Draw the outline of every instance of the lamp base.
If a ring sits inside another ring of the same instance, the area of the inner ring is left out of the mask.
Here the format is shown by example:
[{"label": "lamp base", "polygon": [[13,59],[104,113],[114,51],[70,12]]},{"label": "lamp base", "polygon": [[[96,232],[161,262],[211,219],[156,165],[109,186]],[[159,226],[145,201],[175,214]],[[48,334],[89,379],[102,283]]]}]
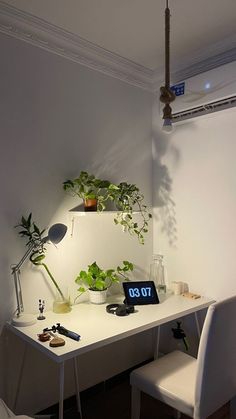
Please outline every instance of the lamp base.
[{"label": "lamp base", "polygon": [[32,325],[36,323],[36,318],[34,315],[30,314],[21,314],[18,316],[16,316],[12,318],[11,322],[14,326],[19,327],[24,327]]}]

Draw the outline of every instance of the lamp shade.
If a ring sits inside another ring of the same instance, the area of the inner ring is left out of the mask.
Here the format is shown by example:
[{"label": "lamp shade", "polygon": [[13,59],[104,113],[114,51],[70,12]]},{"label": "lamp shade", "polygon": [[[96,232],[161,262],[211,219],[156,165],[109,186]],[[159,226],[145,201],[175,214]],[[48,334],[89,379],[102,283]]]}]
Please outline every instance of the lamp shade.
[{"label": "lamp shade", "polygon": [[54,244],[58,244],[64,237],[67,231],[67,226],[63,224],[59,223],[58,223],[51,226],[48,232],[48,236],[44,239],[45,243],[46,241],[50,241]]}]

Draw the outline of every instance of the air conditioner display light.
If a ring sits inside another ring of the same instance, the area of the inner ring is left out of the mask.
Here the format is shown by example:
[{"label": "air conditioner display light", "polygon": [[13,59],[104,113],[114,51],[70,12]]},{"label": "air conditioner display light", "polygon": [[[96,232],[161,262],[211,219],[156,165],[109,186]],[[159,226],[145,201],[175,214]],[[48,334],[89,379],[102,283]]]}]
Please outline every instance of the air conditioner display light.
[{"label": "air conditioner display light", "polygon": [[211,85],[211,83],[210,82],[206,82],[204,87],[205,87],[206,90],[210,89]]}]

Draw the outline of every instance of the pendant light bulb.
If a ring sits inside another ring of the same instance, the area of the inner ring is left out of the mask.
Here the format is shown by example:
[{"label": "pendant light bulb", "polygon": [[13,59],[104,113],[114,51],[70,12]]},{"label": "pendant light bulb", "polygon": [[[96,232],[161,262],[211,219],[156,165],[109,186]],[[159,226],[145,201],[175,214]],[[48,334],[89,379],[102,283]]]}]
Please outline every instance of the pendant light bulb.
[{"label": "pendant light bulb", "polygon": [[169,133],[173,132],[173,127],[172,120],[169,118],[168,118],[164,119],[164,120],[162,128],[162,131],[166,133],[167,134],[171,134]]},{"label": "pendant light bulb", "polygon": [[170,134],[173,130],[172,117],[172,110],[170,105],[168,104],[170,103],[166,103],[163,109],[163,121],[162,131],[163,131],[168,134],[169,132]]}]

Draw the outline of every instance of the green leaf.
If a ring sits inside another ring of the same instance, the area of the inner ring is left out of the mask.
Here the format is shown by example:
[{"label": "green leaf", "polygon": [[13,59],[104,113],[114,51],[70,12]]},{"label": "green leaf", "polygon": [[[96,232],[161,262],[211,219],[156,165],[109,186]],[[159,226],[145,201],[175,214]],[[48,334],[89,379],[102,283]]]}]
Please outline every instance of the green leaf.
[{"label": "green leaf", "polygon": [[22,215],[21,222],[23,226],[27,226],[27,221]]},{"label": "green leaf", "polygon": [[99,279],[95,281],[95,288],[99,290],[102,290],[106,288],[104,281],[103,281]]},{"label": "green leaf", "polygon": [[31,236],[27,231],[23,231],[23,230],[17,233],[20,235],[23,236]]},{"label": "green leaf", "polygon": [[106,271],[106,275],[110,277],[115,271],[114,269],[110,269]]},{"label": "green leaf", "polygon": [[33,262],[35,264],[41,262],[44,258],[45,260],[45,255],[40,255],[34,258],[31,256],[30,258],[31,262]]},{"label": "green leaf", "polygon": [[87,278],[87,273],[84,271],[80,271],[79,276],[78,278],[83,279]]},{"label": "green leaf", "polygon": [[33,222],[34,229],[37,234],[40,235],[40,231],[36,224],[34,223]]},{"label": "green leaf", "polygon": [[108,189],[113,191],[117,191],[121,189],[120,188],[114,184],[110,184]]}]

